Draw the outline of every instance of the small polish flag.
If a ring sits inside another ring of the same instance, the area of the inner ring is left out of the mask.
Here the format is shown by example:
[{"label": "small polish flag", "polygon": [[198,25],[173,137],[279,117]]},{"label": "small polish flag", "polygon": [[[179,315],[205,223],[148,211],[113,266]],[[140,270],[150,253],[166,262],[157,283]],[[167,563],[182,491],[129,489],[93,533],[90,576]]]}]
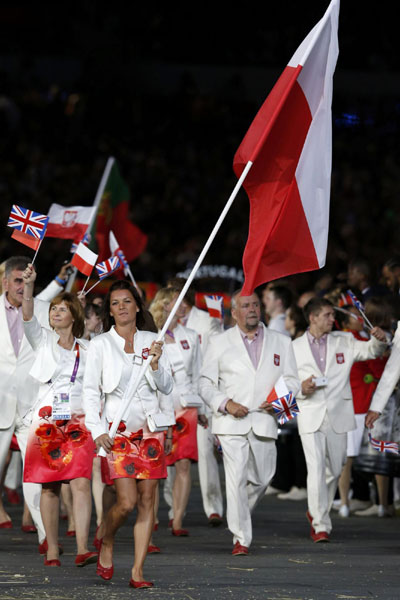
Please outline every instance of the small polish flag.
[{"label": "small polish flag", "polygon": [[267,398],[267,402],[271,403],[272,402],[289,394],[289,391],[284,380],[283,376],[281,375],[273,388]]},{"label": "small polish flag", "polygon": [[205,300],[210,317],[214,318],[223,319],[224,309],[223,296],[213,295],[205,295]]},{"label": "small polish flag", "polygon": [[80,242],[76,251],[71,261],[71,265],[75,266],[80,272],[89,277],[92,271],[98,257],[98,255],[93,252],[88,248],[81,242]]},{"label": "small polish flag", "polygon": [[279,423],[282,425],[295,417],[300,412],[295,398],[292,392],[289,391],[282,376],[281,375],[267,399],[267,402],[271,403]]}]

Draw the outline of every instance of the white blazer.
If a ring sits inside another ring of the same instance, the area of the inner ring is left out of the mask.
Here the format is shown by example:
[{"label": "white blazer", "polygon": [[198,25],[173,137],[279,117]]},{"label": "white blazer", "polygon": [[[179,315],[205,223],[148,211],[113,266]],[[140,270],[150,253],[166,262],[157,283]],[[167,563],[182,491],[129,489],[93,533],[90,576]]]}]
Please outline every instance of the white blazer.
[{"label": "white blazer", "polygon": [[209,336],[221,333],[223,330],[223,325],[219,319],[210,317],[209,313],[194,306],[190,310],[186,326],[187,327],[196,331],[199,337],[200,345],[202,353],[204,354],[207,348]]},{"label": "white blazer", "polygon": [[373,337],[367,342],[358,340],[350,333],[336,331],[328,334],[325,374],[322,373],[313,356],[306,332],[292,342],[297,364],[299,377],[301,382],[313,375],[317,377],[326,376],[328,380],[327,386],[319,388],[311,395],[305,397],[300,390],[297,399],[300,412],[297,418],[299,433],[312,433],[318,430],[322,423],[326,413],[328,413],[330,423],[335,433],[344,433],[356,428],[350,381],[350,371],[354,362],[376,358],[384,352],[386,345]]},{"label": "white blazer", "polygon": [[400,377],[400,321],[398,321],[398,325],[394,337],[390,355],[372,399],[369,409],[378,412],[382,413]]},{"label": "white blazer", "polygon": [[216,434],[246,434],[252,429],[256,435],[277,439],[277,422],[275,418],[264,411],[249,413],[245,418],[236,418],[231,415],[222,413],[218,410],[222,402],[228,398],[240,403],[251,409],[256,409],[267,397],[282,374],[288,387],[296,396],[299,386],[295,359],[290,338],[274,331],[270,331],[262,324],[264,335],[262,351],[257,369],[253,365],[237,325],[221,334],[210,338],[208,348],[205,355],[200,380],[200,391],[203,398],[213,411],[212,432]]},{"label": "white blazer", "polygon": [[[36,357],[25,335],[22,340],[18,356],[16,356],[11,340],[6,314],[5,302],[5,294],[1,294],[0,299],[0,334],[1,338],[0,349],[0,429],[7,429],[12,426],[16,416],[17,410],[21,416],[27,413],[36,400],[38,392],[38,383],[28,374]],[[34,299],[34,311],[40,323],[45,327],[49,327],[48,315],[49,303]]]},{"label": "white blazer", "polygon": [[[170,359],[174,380],[174,387],[171,393],[175,410],[183,409],[180,403],[180,395],[186,393],[199,395],[199,381],[201,362],[201,354],[199,338],[197,332],[192,329],[178,324],[173,332],[175,339],[175,344],[167,344],[163,347],[168,355],[173,346],[183,364],[183,369],[175,372],[174,364]],[[198,409],[198,414],[204,414],[205,410],[204,407]]]},{"label": "white blazer", "polygon": [[[108,332],[99,335],[92,339],[89,345],[83,384],[83,401],[86,425],[91,432],[94,440],[100,435],[109,431],[107,423],[111,423],[121,400],[115,391],[119,384],[125,360],[124,353],[125,340],[115,331],[114,325]],[[144,424],[147,420],[143,408],[144,406],[147,414],[152,414],[160,410],[174,420],[173,404],[168,395],[172,391],[173,383],[169,364],[163,353],[160,359],[158,368],[156,372],[149,367],[137,390],[137,395],[132,398],[128,415],[126,415],[127,427],[130,427],[129,422]],[[149,349],[152,342],[158,337],[155,333],[138,330],[134,337],[135,356],[141,357],[146,355],[145,349]],[[102,394],[105,394],[105,403],[102,418],[100,418]],[[158,398],[157,389],[163,393],[163,400]],[[132,369],[135,368],[132,354]]]}]

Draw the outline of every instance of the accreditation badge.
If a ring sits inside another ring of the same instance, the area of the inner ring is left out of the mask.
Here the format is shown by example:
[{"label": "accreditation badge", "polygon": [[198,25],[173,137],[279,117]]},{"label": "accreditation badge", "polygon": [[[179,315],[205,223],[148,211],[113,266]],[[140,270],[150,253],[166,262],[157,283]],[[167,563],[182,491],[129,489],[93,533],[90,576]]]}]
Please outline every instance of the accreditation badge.
[{"label": "accreditation badge", "polygon": [[52,417],[51,417],[53,421],[58,420],[71,420],[71,408],[70,395],[67,393],[57,393],[59,394],[54,394],[53,398]]}]

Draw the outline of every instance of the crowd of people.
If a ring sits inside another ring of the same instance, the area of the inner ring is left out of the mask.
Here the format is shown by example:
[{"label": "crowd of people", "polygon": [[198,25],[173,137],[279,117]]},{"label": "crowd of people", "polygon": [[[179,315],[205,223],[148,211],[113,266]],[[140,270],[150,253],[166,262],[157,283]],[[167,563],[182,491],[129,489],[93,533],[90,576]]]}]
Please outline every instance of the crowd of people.
[{"label": "crowd of people", "polygon": [[[372,447],[400,441],[396,384],[400,374],[398,317],[399,313],[400,261],[394,257],[383,263],[381,280],[373,282],[367,260],[357,259],[348,264],[347,281],[336,287],[334,277],[300,293],[291,278],[268,283],[249,297],[234,291],[223,320],[197,308],[192,288],[176,307],[185,280],[172,277],[151,300],[128,280],[113,280],[105,297],[65,291],[68,265],[37,295],[34,289],[38,274],[27,257],[13,256],[3,263],[2,294],[0,298],[0,323],[3,333],[0,357],[2,381],[0,427],[0,464],[2,485],[8,494],[19,487],[17,463],[22,459],[24,508],[22,531],[36,532],[45,567],[60,567],[59,510],[68,514],[68,535],[76,537],[76,567],[97,563],[97,574],[107,581],[114,576],[113,553],[118,531],[135,507],[134,552],[130,586],[138,589],[154,586],[143,576],[146,555],[162,551],[155,543],[161,493],[168,506],[171,534],[177,538],[190,536],[191,466],[197,463],[205,518],[210,526],[222,525],[226,502],[226,521],[233,538],[232,556],[248,556],[252,540],[252,513],[264,495],[276,493],[282,501],[306,500],[311,540],[315,543],[329,543],[332,527],[330,512],[335,507],[344,519],[351,514],[393,516],[398,495],[399,457]],[[269,396],[283,387],[296,398],[299,412],[280,427]],[[12,529],[13,523],[0,499],[0,529]],[[95,509],[97,529],[91,550],[89,539],[92,505]],[[225,499],[217,460],[221,454],[225,476]],[[163,341],[157,338],[165,324],[167,328]]]}]

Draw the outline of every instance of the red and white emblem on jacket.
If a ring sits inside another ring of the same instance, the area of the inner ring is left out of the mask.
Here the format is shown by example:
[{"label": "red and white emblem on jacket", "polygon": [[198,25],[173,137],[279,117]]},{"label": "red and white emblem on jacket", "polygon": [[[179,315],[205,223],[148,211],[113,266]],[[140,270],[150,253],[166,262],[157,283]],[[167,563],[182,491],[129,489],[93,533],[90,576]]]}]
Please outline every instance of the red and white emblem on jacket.
[{"label": "red and white emblem on jacket", "polygon": [[336,362],[339,364],[343,364],[345,361],[344,354],[342,353],[336,353]]},{"label": "red and white emblem on jacket", "polygon": [[275,366],[279,366],[280,364],[280,355],[278,354],[274,354],[274,364]]},{"label": "red and white emblem on jacket", "polygon": [[189,344],[187,340],[181,340],[180,342],[184,350],[185,348],[185,350],[189,349]]},{"label": "red and white emblem on jacket", "polygon": [[149,356],[149,353],[150,349],[148,348],[143,348],[142,351],[142,357],[145,361]]}]

